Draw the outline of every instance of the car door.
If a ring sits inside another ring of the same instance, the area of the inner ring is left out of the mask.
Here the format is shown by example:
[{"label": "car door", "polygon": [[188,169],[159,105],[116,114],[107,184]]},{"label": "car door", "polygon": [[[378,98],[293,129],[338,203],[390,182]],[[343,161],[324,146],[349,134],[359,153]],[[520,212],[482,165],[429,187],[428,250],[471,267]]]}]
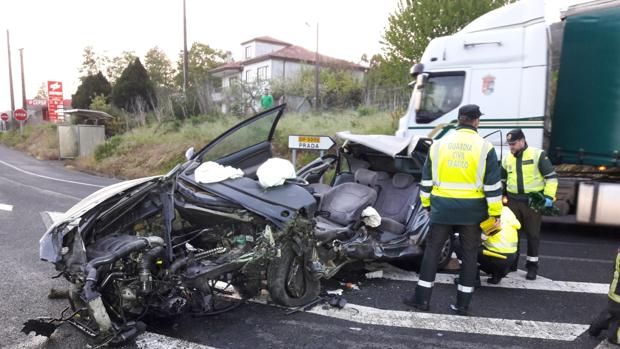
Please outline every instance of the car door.
[{"label": "car door", "polygon": [[213,161],[223,165],[242,169],[247,177],[256,178],[256,170],[263,162],[272,157],[272,152],[271,145],[277,124],[284,111],[285,103],[260,113],[238,124],[222,134],[209,143],[194,156],[193,160],[200,163],[204,163],[209,161]]}]

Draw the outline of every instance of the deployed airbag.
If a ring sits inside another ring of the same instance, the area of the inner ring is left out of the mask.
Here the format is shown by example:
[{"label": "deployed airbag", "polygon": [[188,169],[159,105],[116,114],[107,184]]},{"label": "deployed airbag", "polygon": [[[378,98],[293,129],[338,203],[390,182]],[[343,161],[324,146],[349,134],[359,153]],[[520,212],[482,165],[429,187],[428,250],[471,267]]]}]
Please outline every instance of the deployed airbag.
[{"label": "deployed airbag", "polygon": [[196,182],[201,183],[214,183],[223,181],[228,179],[232,179],[236,178],[243,177],[244,173],[241,169],[230,167],[232,166],[223,166],[215,162],[210,161],[200,165],[195,171],[195,178]]},{"label": "deployed airbag", "polygon": [[260,184],[263,188],[268,188],[282,185],[288,179],[296,178],[296,173],[293,164],[287,160],[279,158],[271,158],[266,161],[258,168],[256,173]]}]

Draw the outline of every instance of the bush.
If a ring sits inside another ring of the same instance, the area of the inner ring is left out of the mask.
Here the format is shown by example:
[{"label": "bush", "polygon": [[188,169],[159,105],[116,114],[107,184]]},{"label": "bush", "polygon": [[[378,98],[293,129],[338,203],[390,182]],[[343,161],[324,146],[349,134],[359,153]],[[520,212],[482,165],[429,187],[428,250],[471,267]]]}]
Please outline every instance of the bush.
[{"label": "bush", "polygon": [[95,160],[100,161],[113,155],[120,144],[122,140],[120,136],[114,136],[109,138],[106,142],[98,146],[95,150]]}]

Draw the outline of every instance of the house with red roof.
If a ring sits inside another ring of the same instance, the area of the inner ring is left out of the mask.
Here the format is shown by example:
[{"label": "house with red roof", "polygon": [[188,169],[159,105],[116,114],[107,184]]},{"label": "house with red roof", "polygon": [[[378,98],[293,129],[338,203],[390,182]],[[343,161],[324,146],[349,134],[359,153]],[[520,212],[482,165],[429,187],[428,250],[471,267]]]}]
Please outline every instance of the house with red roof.
[{"label": "house with red roof", "polygon": [[[222,79],[222,89],[229,88],[236,80],[251,83],[256,83],[262,87],[269,87],[269,82],[277,79],[284,81],[291,80],[298,76],[303,69],[314,69],[317,56],[316,52],[267,36],[261,36],[241,43],[242,60],[227,63],[208,71],[211,75]],[[318,63],[321,68],[325,67],[349,70],[353,76],[361,80],[365,73],[366,68],[361,65],[325,55],[318,54]],[[213,100],[218,101],[219,96],[215,95]]]}]

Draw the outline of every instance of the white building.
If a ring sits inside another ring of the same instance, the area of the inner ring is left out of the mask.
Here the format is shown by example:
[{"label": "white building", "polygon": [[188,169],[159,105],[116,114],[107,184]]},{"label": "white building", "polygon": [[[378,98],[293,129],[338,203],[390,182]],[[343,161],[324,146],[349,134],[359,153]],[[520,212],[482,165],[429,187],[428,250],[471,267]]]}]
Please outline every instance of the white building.
[{"label": "white building", "polygon": [[[230,87],[235,81],[258,82],[265,87],[269,86],[269,82],[278,79],[282,81],[293,79],[298,76],[302,69],[314,69],[316,60],[316,52],[266,36],[261,36],[241,43],[241,61],[228,63],[213,69],[209,72],[212,76],[222,78],[222,90]],[[366,68],[360,65],[343,60],[319,54],[319,66],[350,70],[351,74],[358,79],[362,80]],[[221,93],[216,93],[213,97],[215,101],[221,100]]]}]

